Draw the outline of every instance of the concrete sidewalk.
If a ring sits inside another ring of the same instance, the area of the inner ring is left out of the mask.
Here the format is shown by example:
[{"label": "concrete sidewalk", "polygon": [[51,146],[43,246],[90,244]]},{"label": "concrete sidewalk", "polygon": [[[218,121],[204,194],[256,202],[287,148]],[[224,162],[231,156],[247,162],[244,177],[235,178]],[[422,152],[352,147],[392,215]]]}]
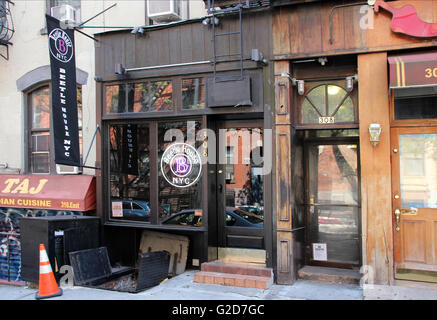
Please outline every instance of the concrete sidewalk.
[{"label": "concrete sidewalk", "polygon": [[[63,296],[51,298],[48,300],[363,300],[362,290],[359,286],[353,285],[344,285],[312,281],[297,281],[293,286],[283,285],[273,285],[267,290],[206,284],[193,282],[193,275],[198,271],[191,270],[172,278],[164,282],[159,285],[135,294],[76,286],[72,288],[63,288]],[[0,300],[35,300],[35,294],[38,290],[25,287],[6,285],[0,285]]]},{"label": "concrete sidewalk", "polygon": [[[341,284],[304,280],[299,280],[293,285],[273,285],[267,290],[206,284],[193,282],[194,273],[199,271],[191,270],[172,278],[156,286],[136,294],[82,287],[63,288],[63,296],[47,299],[51,300],[180,300],[269,300],[362,300],[366,299],[375,300],[437,300],[437,290],[422,288],[417,288],[394,286],[390,287],[384,286],[364,287],[364,291],[359,285]],[[35,294],[39,290],[9,285],[0,285],[0,300],[35,300]]]}]

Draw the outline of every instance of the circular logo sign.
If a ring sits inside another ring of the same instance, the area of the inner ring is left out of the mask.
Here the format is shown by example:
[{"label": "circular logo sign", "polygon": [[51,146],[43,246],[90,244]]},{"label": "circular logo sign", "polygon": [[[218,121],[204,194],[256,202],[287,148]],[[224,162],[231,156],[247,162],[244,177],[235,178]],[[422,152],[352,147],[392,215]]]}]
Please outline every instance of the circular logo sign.
[{"label": "circular logo sign", "polygon": [[57,28],[51,31],[49,37],[49,46],[51,55],[56,59],[61,62],[66,63],[70,61],[73,56],[73,43],[71,39],[65,31],[61,29]]},{"label": "circular logo sign", "polygon": [[167,148],[164,152],[161,159],[161,172],[168,183],[176,187],[188,187],[196,183],[200,179],[202,165],[200,156],[196,149],[190,145],[183,143],[174,143]]}]

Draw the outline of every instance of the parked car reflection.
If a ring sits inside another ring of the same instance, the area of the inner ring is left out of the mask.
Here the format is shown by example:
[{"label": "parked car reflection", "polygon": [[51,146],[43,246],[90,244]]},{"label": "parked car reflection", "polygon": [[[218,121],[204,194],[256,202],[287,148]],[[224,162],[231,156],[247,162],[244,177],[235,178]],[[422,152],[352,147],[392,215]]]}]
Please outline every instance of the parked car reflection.
[{"label": "parked car reflection", "polygon": [[263,206],[259,206],[253,205],[255,206],[248,205],[244,205],[246,206],[238,206],[237,208],[248,212],[253,213],[262,218],[264,217],[264,208]]},{"label": "parked car reflection", "polygon": [[[242,210],[238,208],[230,207],[226,207],[226,226],[244,227],[263,228],[264,219],[253,213]],[[188,209],[179,212],[165,219],[160,223],[164,224],[171,225],[194,226],[197,227],[202,226],[202,216],[198,213],[202,210],[194,209]]]},{"label": "parked car reflection", "polygon": [[126,218],[143,218],[147,221],[151,220],[150,219],[150,209],[147,202],[136,200],[124,200],[122,201],[123,205],[123,217]]},{"label": "parked car reflection", "polygon": [[244,227],[263,228],[264,219],[256,214],[251,212],[245,211],[239,208],[227,207],[226,210],[226,226]]},{"label": "parked car reflection", "polygon": [[195,209],[187,209],[174,214],[171,216],[165,219],[160,223],[165,224],[174,225],[191,226],[195,226],[197,227],[202,226],[202,216],[200,215],[196,215],[195,212],[199,210]]}]

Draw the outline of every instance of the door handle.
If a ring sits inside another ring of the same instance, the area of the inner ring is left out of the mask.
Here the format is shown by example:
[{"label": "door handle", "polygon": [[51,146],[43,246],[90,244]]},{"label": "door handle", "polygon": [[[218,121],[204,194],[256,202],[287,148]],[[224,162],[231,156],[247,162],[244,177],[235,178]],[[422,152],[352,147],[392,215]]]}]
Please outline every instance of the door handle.
[{"label": "door handle", "polygon": [[222,193],[223,189],[223,188],[222,184],[219,184],[218,188],[220,193]]},{"label": "door handle", "polygon": [[400,220],[401,211],[399,209],[395,209],[394,213],[396,218],[396,231],[399,232],[400,230],[399,224]]}]

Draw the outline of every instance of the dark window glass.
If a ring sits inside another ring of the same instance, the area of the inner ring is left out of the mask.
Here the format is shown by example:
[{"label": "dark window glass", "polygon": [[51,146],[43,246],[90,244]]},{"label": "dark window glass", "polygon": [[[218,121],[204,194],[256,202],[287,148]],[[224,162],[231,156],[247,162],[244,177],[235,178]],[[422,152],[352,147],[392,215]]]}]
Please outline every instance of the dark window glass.
[{"label": "dark window glass", "polygon": [[31,158],[31,167],[32,173],[40,173],[44,174],[45,173],[49,173],[49,153],[45,152],[47,153],[32,153]]},{"label": "dark window glass", "polygon": [[198,109],[205,108],[205,78],[195,78],[193,79],[182,79],[182,109]]},{"label": "dark window glass", "polygon": [[150,161],[149,138],[149,127],[144,124],[121,124],[119,125],[111,125],[109,129],[110,149],[110,183],[112,208],[115,208],[114,204],[122,204],[122,211],[112,210],[112,219],[134,220],[150,222],[150,208],[149,204],[150,198]]},{"label": "dark window glass", "polygon": [[432,96],[409,97],[395,98],[395,120],[425,119],[433,119],[437,118],[437,94]]},{"label": "dark window glass", "polygon": [[[201,176],[196,182],[187,187],[182,187],[177,185],[170,184],[163,175],[161,164],[161,159],[165,150],[175,143],[185,143],[193,146],[197,151],[204,141],[195,141],[201,125],[200,121],[180,121],[178,122],[161,122],[158,126],[158,163],[159,171],[158,175],[159,189],[159,219],[162,224],[172,223],[172,219],[176,217],[181,211],[190,209],[193,213],[193,217],[198,217],[202,215],[201,207],[202,191],[202,181]],[[180,225],[191,225],[199,226],[199,223],[184,223]],[[171,141],[166,141],[169,136]],[[170,131],[172,129],[175,131]]]}]

